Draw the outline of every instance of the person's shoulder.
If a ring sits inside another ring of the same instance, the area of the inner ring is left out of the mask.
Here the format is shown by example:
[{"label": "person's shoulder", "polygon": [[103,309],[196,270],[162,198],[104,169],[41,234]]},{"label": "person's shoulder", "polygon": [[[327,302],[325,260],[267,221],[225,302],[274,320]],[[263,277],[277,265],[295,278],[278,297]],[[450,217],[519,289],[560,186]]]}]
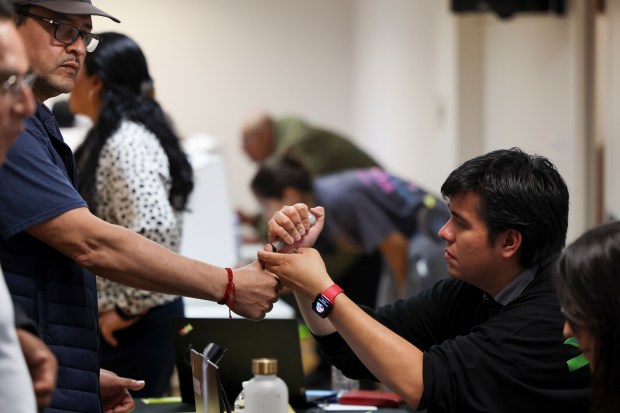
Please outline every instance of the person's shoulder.
[{"label": "person's shoulder", "polygon": [[273,120],[273,125],[276,139],[278,144],[285,148],[299,144],[299,141],[305,137],[311,129],[305,121],[300,118],[292,116],[285,116]]},{"label": "person's shoulder", "polygon": [[301,125],[307,125],[307,124],[301,117],[290,115],[286,115],[274,119],[273,121],[278,125],[282,126]]},{"label": "person's shoulder", "polygon": [[24,130],[21,135],[36,137],[39,138],[43,137],[47,137],[47,134],[41,120],[35,116],[31,116],[24,119]]},{"label": "person's shoulder", "polygon": [[110,137],[107,141],[102,151],[102,156],[107,157],[110,159],[114,158],[120,160],[125,166],[149,163],[159,165],[166,162],[167,157],[164,149],[156,135],[142,124],[134,121],[123,120],[115,132]]},{"label": "person's shoulder", "polygon": [[149,134],[150,132],[143,124],[135,121],[125,119],[120,122],[119,126],[113,135],[123,134],[140,135]]},{"label": "person's shoulder", "polygon": [[450,301],[456,299],[458,297],[462,299],[472,297],[477,301],[481,300],[483,295],[483,291],[473,285],[463,281],[449,277],[439,281],[430,288],[427,291],[438,298],[440,301],[446,300]]},{"label": "person's shoulder", "polygon": [[539,300],[547,302],[551,302],[547,297],[551,296],[556,297],[556,291],[553,279],[553,270],[556,260],[554,257],[542,264],[536,271],[534,278],[525,289],[520,298],[531,300],[534,297],[539,297]]},{"label": "person's shoulder", "polygon": [[149,144],[158,141],[157,137],[141,123],[129,120],[123,120],[120,124],[116,131],[112,134],[108,140],[108,145],[119,145],[122,147],[126,147],[129,145]]},{"label": "person's shoulder", "polygon": [[12,147],[9,153],[9,158],[19,158],[21,155],[27,159],[31,159],[33,153],[47,154],[49,151],[48,147],[50,143],[49,137],[40,122],[35,118],[31,117],[24,120],[24,131],[19,136]]},{"label": "person's shoulder", "polygon": [[471,308],[478,305],[482,301],[483,293],[480,289],[468,283],[449,277],[438,281],[432,286],[410,297],[406,301],[408,307],[422,307],[428,310],[444,312],[446,310],[451,310],[455,308]]},{"label": "person's shoulder", "polygon": [[358,177],[365,170],[361,169],[349,169],[347,170],[342,170],[331,172],[317,176],[314,180],[315,184],[319,186],[331,187],[332,186],[340,186],[347,185],[349,183],[361,184],[362,180]]}]

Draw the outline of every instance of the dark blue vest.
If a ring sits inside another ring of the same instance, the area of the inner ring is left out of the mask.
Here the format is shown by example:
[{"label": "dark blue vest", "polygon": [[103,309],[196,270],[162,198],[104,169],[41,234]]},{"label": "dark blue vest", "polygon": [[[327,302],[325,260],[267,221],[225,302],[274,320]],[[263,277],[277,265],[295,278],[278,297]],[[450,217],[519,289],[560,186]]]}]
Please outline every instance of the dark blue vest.
[{"label": "dark blue vest", "polygon": [[[98,413],[102,411],[99,394],[98,319],[96,284],[94,275],[78,266],[75,262],[54,249],[25,233],[21,232],[7,240],[0,240],[0,259],[9,289],[15,301],[22,305],[27,314],[36,321],[42,338],[57,357],[59,366],[57,388],[53,395],[51,406],[44,411],[48,413],[73,412]],[[48,135],[50,159],[65,173],[75,188],[77,184],[76,166],[71,151],[64,143],[54,118],[46,107],[39,105],[36,116],[26,121],[27,131],[18,139],[29,139],[31,134]]]}]

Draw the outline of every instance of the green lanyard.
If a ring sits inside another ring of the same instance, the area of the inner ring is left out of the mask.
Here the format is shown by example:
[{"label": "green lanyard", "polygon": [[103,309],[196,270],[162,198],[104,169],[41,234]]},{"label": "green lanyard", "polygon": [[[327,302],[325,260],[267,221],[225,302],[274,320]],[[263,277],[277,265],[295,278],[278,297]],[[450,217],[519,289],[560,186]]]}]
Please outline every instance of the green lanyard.
[{"label": "green lanyard", "polygon": [[[589,364],[588,360],[585,357],[583,353],[572,358],[566,362],[568,366],[570,372],[577,370]],[[576,337],[571,337],[565,340],[564,344],[570,345],[578,348],[578,345]]]}]

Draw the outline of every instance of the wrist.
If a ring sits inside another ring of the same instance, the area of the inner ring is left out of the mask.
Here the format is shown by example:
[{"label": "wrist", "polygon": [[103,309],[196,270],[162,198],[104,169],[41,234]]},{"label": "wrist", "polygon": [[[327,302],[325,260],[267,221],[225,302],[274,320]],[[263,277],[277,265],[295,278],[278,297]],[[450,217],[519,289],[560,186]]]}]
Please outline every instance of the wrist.
[{"label": "wrist", "polygon": [[225,292],[221,299],[216,302],[221,305],[226,304],[229,308],[229,318],[232,318],[231,305],[236,299],[236,295],[235,286],[233,280],[233,273],[231,268],[225,268],[227,273],[227,277],[228,281],[226,285]]},{"label": "wrist", "polygon": [[344,292],[341,287],[334,283],[322,292],[318,294],[312,303],[311,307],[314,312],[321,318],[325,318],[330,315],[333,309],[336,296]]}]

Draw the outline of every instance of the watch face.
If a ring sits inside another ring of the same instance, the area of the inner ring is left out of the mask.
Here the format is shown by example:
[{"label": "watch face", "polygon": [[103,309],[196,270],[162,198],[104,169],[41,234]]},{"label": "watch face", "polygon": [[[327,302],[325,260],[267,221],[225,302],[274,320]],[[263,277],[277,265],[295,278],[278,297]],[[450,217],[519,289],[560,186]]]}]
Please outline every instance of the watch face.
[{"label": "watch face", "polygon": [[324,318],[328,315],[332,307],[331,301],[321,294],[319,294],[313,303],[313,309],[315,313]]}]

